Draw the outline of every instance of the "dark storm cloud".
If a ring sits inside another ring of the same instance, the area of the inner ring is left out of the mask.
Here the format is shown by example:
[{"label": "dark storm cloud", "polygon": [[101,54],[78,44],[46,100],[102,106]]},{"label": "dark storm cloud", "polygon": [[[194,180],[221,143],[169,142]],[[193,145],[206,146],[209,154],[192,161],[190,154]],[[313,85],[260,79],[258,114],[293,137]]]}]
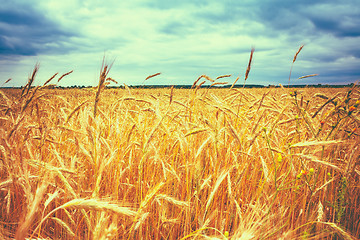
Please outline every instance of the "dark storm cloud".
[{"label": "dark storm cloud", "polygon": [[346,23],[346,19],[342,18],[338,19],[321,17],[317,16],[310,16],[309,18],[316,28],[316,30],[332,34],[338,37],[356,37],[360,36],[360,27],[359,29],[360,19],[355,16],[350,16],[352,19],[351,25],[344,24],[345,21]]},{"label": "dark storm cloud", "polygon": [[0,8],[0,57],[6,55],[19,55],[30,56],[37,55],[44,52],[55,53],[60,51],[62,52],[66,51],[66,47],[64,45],[64,40],[71,35],[71,34],[61,30],[61,28],[55,23],[46,18],[39,12],[28,6],[17,6],[17,8]]},{"label": "dark storm cloud", "polygon": [[257,18],[273,30],[289,32],[295,34],[313,34],[315,35],[327,33],[339,37],[355,37],[360,36],[360,31],[359,27],[360,21],[360,9],[359,4],[354,1],[320,1],[273,1],[263,4],[258,13]]},{"label": "dark storm cloud", "polygon": [[[25,45],[22,41],[17,38],[10,38],[7,36],[2,36],[4,35],[0,36],[0,58],[5,55],[20,55],[31,56],[36,54],[36,50],[32,47],[29,45]],[[14,42],[17,40],[17,43]]]},{"label": "dark storm cloud", "polygon": [[43,21],[42,21],[41,17],[35,17],[37,16],[33,14],[35,13],[27,12],[15,9],[6,9],[8,10],[1,9],[0,12],[0,22],[1,22],[14,25],[24,25],[24,23],[29,24],[27,25],[32,26],[41,25]]}]

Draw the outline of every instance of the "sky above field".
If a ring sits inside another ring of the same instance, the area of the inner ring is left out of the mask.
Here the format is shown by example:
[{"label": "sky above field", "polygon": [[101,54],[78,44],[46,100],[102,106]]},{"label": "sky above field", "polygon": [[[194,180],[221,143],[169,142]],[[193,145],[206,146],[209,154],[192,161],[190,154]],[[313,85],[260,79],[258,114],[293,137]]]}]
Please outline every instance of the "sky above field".
[{"label": "sky above field", "polygon": [[[40,68],[35,84],[42,84],[56,72],[60,75],[71,70],[75,70],[58,84],[65,86],[81,85],[96,85],[104,54],[108,63],[114,63],[108,75],[117,81],[118,85],[163,84],[172,85],[191,84],[201,75],[205,74],[212,78],[231,73],[231,78],[220,79],[231,83],[239,76],[238,84],[243,84],[245,72],[248,64],[251,48],[255,48],[252,65],[247,84],[275,85],[288,83],[289,73],[294,55],[300,46],[305,44],[293,67],[291,84],[347,84],[360,80],[360,5],[357,0],[301,0],[238,0],[157,0],[105,0],[3,0],[0,6],[0,86],[21,86],[25,84],[35,64],[40,62]],[[159,76],[143,81],[147,76],[161,71]],[[311,74],[320,74],[316,77],[301,79],[296,78]],[[12,80],[4,84],[10,77]]]}]

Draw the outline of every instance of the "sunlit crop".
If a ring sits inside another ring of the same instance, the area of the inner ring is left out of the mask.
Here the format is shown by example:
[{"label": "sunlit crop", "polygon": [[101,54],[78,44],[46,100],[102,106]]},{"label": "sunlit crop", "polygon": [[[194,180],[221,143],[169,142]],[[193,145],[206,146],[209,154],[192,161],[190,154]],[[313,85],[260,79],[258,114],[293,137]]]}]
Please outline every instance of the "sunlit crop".
[{"label": "sunlit crop", "polygon": [[166,88],[162,89],[107,88],[109,68],[104,64],[97,89],[50,89],[47,81],[43,86],[33,87],[31,78],[23,89],[1,89],[0,97],[0,239],[46,238],[52,239],[355,239],[360,236],[360,200],[359,178],[360,171],[359,90],[356,84],[351,88],[264,88],[260,89],[230,88],[219,89],[212,87],[200,88],[196,81],[191,89]]}]

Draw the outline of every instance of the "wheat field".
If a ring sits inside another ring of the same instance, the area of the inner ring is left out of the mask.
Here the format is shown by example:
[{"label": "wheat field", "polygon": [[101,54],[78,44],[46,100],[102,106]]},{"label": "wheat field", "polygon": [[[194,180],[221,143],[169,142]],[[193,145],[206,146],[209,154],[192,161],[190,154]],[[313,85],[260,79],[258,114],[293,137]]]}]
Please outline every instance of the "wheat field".
[{"label": "wheat field", "polygon": [[360,237],[360,199],[359,181],[360,169],[359,106],[360,92],[356,84],[353,88],[306,88],[302,89],[280,88],[247,89],[243,88],[222,89],[200,88],[194,83],[193,89],[135,89],[127,87],[123,89],[106,89],[108,69],[104,66],[97,89],[48,89],[45,84],[40,87],[31,87],[31,78],[23,89],[2,89],[0,93],[0,239],[243,239],[355,239]]}]

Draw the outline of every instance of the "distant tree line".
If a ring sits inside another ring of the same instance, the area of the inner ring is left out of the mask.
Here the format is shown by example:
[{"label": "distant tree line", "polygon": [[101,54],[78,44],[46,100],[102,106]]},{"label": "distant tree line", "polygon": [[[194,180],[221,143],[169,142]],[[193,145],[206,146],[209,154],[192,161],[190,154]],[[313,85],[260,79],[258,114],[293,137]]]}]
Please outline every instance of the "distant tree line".
[{"label": "distant tree line", "polygon": [[[318,88],[334,88],[353,87],[355,83],[349,83],[351,84],[338,85],[324,84],[292,85],[282,85],[286,88],[290,87],[291,88],[305,88],[309,87]],[[179,89],[189,89],[193,86],[191,85],[167,85],[163,84],[165,85],[129,85],[130,88],[156,89],[159,88],[169,88],[173,87]],[[232,88],[278,88],[281,86],[277,85],[266,85],[268,86],[257,84],[248,84],[242,85],[238,84],[240,85],[236,85]],[[73,85],[75,86],[64,87],[60,86],[56,86],[56,88],[80,88],[78,89],[87,88],[92,88],[93,86],[84,86]],[[122,85],[120,86],[107,86],[107,88],[113,89],[117,89],[117,88],[121,89],[126,88]],[[231,87],[230,83],[229,85],[215,86],[210,87],[212,88],[229,88]],[[203,85],[199,87],[202,88],[209,88],[209,85]]]},{"label": "distant tree line", "polygon": [[[324,84],[294,85],[283,85],[283,87],[288,88],[306,88],[310,87],[315,88],[336,88],[353,87],[355,83],[349,83],[351,84],[338,85]],[[165,88],[169,88],[173,87],[179,89],[189,89],[193,86],[191,85],[131,85],[128,87],[133,88],[152,89]],[[49,89],[75,89],[94,88],[94,86],[77,85],[67,86],[62,86],[50,85],[46,87]],[[266,85],[268,86],[257,84],[247,84],[243,85],[236,85],[232,87],[235,88],[278,88],[281,86],[277,85]],[[122,85],[118,86],[107,86],[107,88],[114,89],[123,89],[126,87]],[[230,85],[224,85],[220,86],[213,86],[210,88],[229,88],[232,86]],[[208,88],[211,86],[207,85],[203,85],[199,87],[202,88]],[[4,88],[24,88],[22,87],[1,87]]]}]

